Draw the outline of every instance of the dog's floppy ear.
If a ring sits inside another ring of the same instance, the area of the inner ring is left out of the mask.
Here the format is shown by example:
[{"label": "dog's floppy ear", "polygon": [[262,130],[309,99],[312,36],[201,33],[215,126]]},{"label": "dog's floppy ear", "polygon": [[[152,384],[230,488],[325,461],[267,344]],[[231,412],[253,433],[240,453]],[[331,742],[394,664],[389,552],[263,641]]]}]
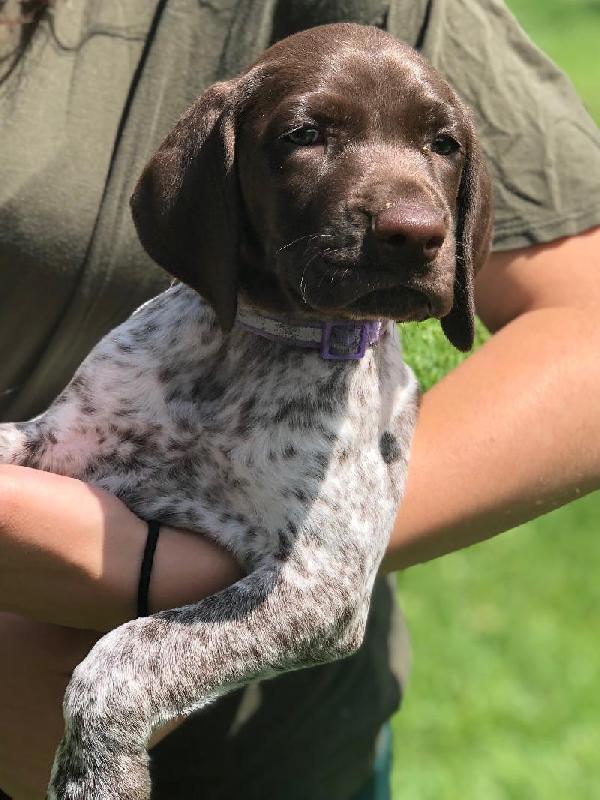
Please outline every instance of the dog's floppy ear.
[{"label": "dog's floppy ear", "polygon": [[131,197],[132,214],[141,243],[151,257],[170,273],[199,292],[212,305],[223,330],[231,330],[237,310],[237,270],[240,217],[240,201],[234,164],[235,150],[235,94],[240,78],[212,85],[183,115],[146,166]]},{"label": "dog's floppy ear", "polygon": [[462,174],[457,203],[456,248],[456,269],[454,283],[454,299],[451,311],[441,321],[442,328],[449,341],[458,349],[464,352],[470,350],[473,344],[475,331],[474,278],[479,269],[484,265],[489,253],[493,227],[493,216],[490,177],[472,124],[471,123],[465,163]]}]

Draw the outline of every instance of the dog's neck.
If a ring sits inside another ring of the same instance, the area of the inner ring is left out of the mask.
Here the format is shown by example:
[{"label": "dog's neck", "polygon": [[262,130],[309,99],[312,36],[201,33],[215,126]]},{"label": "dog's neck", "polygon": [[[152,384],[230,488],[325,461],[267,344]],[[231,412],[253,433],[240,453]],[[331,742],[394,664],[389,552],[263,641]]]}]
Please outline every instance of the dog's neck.
[{"label": "dog's neck", "polygon": [[335,361],[350,360],[361,360],[369,347],[377,343],[386,324],[383,320],[320,320],[300,319],[289,316],[279,316],[269,313],[268,315],[244,303],[239,303],[235,324],[245,330],[273,341],[284,343],[297,347],[318,350],[322,359]]}]

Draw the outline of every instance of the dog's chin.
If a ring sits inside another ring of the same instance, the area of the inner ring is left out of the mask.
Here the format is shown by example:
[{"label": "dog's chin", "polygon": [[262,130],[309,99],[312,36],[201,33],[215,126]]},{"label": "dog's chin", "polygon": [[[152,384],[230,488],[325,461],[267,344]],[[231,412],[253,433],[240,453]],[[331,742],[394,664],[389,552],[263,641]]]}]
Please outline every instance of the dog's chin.
[{"label": "dog's chin", "polygon": [[298,316],[325,319],[387,319],[399,321],[422,321],[430,317],[441,318],[447,314],[452,304],[451,290],[418,271],[413,280],[389,269],[344,267],[323,260],[312,263],[309,274],[289,266],[279,273],[280,287]]},{"label": "dog's chin", "polygon": [[390,319],[398,321],[422,321],[434,315],[432,304],[423,292],[404,287],[393,291],[381,289],[372,291],[359,298],[344,309],[345,313],[351,313],[354,318],[367,319]]},{"label": "dog's chin", "polygon": [[392,289],[376,289],[362,295],[343,305],[334,302],[328,297],[310,299],[301,295],[299,291],[288,287],[288,294],[299,315],[318,319],[357,320],[372,320],[387,319],[404,322],[419,321],[438,315],[435,310],[437,303],[423,292],[407,287],[399,287]]}]

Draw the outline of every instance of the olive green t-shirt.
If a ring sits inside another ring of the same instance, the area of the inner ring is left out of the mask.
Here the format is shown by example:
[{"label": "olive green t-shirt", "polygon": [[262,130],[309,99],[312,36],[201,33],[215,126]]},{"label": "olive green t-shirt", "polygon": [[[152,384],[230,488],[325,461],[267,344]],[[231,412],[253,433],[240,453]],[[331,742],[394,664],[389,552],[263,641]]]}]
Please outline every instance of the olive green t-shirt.
[{"label": "olive green t-shirt", "polygon": [[[0,419],[26,419],[47,406],[98,339],[148,297],[165,287],[169,279],[147,258],[135,236],[127,201],[142,166],[180,114],[209,83],[238,72],[275,39],[316,24],[344,20],[380,25],[423,51],[473,108],[494,179],[496,206],[496,249],[509,249],[577,233],[600,223],[600,138],[567,79],[534,47],[499,0],[177,0],[72,0],[55,4],[51,25],[44,23],[24,59],[0,93]],[[154,798],[168,800],[201,797],[206,800],[348,800],[368,778],[377,731],[398,705],[407,670],[407,640],[388,583],[377,584],[365,645],[357,655],[343,662],[294,673],[234,693],[186,723],[153,751]],[[16,29],[6,27],[0,47],[9,48]]]}]

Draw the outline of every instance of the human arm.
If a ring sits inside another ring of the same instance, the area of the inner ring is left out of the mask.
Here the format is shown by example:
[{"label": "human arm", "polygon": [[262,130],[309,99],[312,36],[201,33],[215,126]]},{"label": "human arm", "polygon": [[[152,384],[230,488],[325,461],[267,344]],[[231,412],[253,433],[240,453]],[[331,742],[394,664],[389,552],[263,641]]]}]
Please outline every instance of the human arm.
[{"label": "human arm", "polygon": [[[20,614],[40,622],[104,632],[134,617],[138,575],[146,538],[146,525],[112,495],[80,481],[23,467],[0,466],[0,610]],[[158,541],[149,593],[151,611],[183,605],[215,592],[236,581],[243,574],[235,561],[208,539],[163,525]]]},{"label": "human arm", "polygon": [[493,254],[477,280],[477,308],[482,319],[495,335],[465,362],[424,395],[413,445],[406,494],[399,512],[384,566],[387,571],[402,569],[483,540],[548,511],[599,487],[600,483],[600,451],[596,444],[600,421],[600,365],[600,326],[596,320],[600,299],[600,227],[583,234],[536,247]]}]

